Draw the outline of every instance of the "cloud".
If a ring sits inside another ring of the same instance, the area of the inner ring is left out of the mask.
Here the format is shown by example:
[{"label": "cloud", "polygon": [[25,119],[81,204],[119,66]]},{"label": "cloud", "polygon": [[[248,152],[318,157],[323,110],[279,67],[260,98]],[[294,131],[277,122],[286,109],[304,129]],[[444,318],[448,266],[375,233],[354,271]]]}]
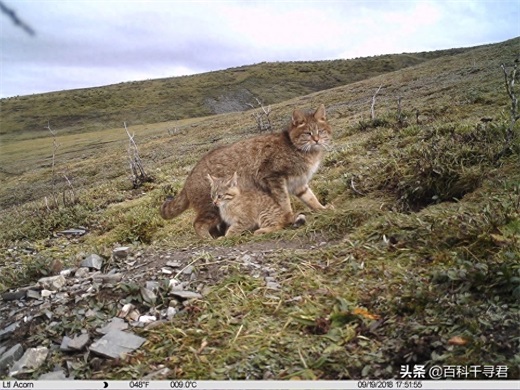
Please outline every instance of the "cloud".
[{"label": "cloud", "polygon": [[217,1],[206,2],[186,1],[53,1],[5,0],[37,33],[33,38],[3,18],[0,37],[1,53],[0,97],[103,85],[127,81],[191,74],[268,61],[321,60],[451,48],[496,42],[520,35],[519,16],[520,0],[492,1],[479,0],[458,2],[434,1]]}]

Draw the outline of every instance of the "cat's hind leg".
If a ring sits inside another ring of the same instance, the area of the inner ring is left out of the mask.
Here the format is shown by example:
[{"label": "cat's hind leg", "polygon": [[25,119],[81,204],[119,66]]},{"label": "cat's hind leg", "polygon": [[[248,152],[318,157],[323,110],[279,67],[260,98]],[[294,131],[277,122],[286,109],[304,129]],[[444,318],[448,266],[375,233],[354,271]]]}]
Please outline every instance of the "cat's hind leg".
[{"label": "cat's hind leg", "polygon": [[204,239],[209,239],[216,238],[225,234],[225,227],[221,219],[217,208],[214,210],[207,210],[197,215],[193,224],[195,230],[198,236]]}]

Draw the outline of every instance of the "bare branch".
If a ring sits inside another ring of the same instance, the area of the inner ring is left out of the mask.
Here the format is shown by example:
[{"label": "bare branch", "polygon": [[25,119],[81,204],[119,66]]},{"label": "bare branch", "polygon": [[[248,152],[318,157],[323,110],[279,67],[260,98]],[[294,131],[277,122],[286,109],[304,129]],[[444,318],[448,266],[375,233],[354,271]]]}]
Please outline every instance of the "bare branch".
[{"label": "bare branch", "polygon": [[127,134],[129,138],[128,155],[130,167],[132,174],[132,181],[134,188],[138,188],[141,184],[147,181],[150,181],[150,177],[146,173],[141,160],[136,143],[135,144],[134,138],[135,134],[130,134],[126,125],[126,122],[124,122],[124,127]]},{"label": "bare branch", "polygon": [[[259,99],[255,97],[255,101],[256,100],[259,107],[263,111],[259,112],[253,112],[252,115],[255,119],[257,123],[257,126],[260,131],[272,130],[272,125],[269,116],[271,112],[271,106],[265,107]],[[254,105],[250,103],[245,104],[254,109],[256,109]]]},{"label": "bare branch", "polygon": [[50,126],[50,122],[49,121],[46,127],[50,132],[53,138],[52,162],[51,164],[52,182],[52,196],[56,207],[59,207],[59,205],[56,193],[56,177],[55,168],[56,156],[56,152],[59,147],[56,136],[56,132],[52,130]]},{"label": "bare branch", "polygon": [[381,84],[375,93],[372,98],[371,111],[371,119],[374,120],[375,120],[375,107],[376,97],[377,95],[380,91],[382,87],[382,84]]},{"label": "bare branch", "polygon": [[510,73],[507,72],[505,64],[500,64],[504,74],[504,76],[506,91],[511,101],[510,114],[510,123],[506,135],[506,140],[507,148],[512,141],[514,133],[514,127],[517,120],[520,119],[520,116],[518,112],[518,99],[514,90],[516,78],[517,66],[516,61]]},{"label": "bare branch", "polygon": [[22,29],[27,33],[30,35],[34,36],[35,35],[35,31],[28,25],[19,18],[13,10],[9,8],[1,1],[0,2],[0,11],[6,15],[14,24]]}]

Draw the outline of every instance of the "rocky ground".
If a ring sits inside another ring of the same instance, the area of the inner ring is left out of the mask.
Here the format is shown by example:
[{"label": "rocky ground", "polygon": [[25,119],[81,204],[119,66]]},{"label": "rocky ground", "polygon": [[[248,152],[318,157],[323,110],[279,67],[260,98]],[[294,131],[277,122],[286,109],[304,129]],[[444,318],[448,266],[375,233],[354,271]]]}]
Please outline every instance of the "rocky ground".
[{"label": "rocky ground", "polygon": [[[275,292],[280,288],[277,278],[281,265],[271,264],[266,260],[269,254],[280,249],[313,247],[297,241],[251,243],[230,247],[202,246],[177,250],[146,248],[142,250],[129,247],[115,247],[110,258],[104,258],[95,253],[80,255],[79,267],[60,269],[55,265],[54,275],[39,279],[36,283],[3,293],[0,303],[0,376],[24,379],[30,378],[47,379],[81,378],[86,366],[101,366],[105,360],[118,359],[140,347],[145,341],[143,330],[151,329],[168,322],[175,316],[182,316],[194,301],[203,297],[215,282],[225,276],[230,265],[238,266],[255,278],[263,278],[267,290]],[[31,248],[10,248],[9,253],[14,261],[21,253],[27,255]],[[80,229],[68,231],[69,235],[82,234]]]}]

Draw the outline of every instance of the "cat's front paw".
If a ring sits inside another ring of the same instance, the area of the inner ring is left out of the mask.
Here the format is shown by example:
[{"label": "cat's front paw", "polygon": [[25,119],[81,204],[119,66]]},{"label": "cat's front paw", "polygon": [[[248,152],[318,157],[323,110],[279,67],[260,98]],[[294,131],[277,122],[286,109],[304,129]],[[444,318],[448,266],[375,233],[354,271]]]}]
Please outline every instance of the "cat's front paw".
[{"label": "cat's front paw", "polygon": [[324,210],[335,210],[335,209],[334,205],[329,203],[330,204],[328,204],[324,206]]}]

